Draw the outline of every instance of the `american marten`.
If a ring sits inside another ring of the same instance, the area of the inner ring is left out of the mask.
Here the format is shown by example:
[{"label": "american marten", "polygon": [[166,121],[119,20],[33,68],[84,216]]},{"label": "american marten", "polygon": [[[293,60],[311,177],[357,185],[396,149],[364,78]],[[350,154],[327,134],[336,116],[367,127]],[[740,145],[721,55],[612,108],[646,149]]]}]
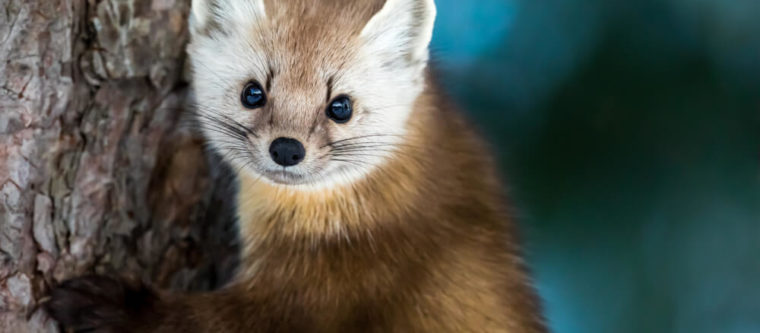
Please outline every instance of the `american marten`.
[{"label": "american marten", "polygon": [[66,329],[116,332],[545,332],[538,301],[523,263],[493,156],[469,124],[438,92],[427,64],[436,10],[433,0],[193,0],[190,22],[191,40],[188,48],[199,123],[208,141],[237,171],[239,190],[237,202],[242,251],[240,267],[233,282],[216,292],[189,294],[163,292],[113,278],[94,276],[71,279],[53,290],[46,308]]}]

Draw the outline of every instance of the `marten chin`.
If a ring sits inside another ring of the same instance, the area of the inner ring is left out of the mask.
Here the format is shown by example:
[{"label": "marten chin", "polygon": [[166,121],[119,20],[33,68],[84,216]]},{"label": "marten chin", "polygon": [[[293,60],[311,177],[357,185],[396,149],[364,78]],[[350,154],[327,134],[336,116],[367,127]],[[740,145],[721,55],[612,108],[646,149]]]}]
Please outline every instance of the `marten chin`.
[{"label": "marten chin", "polygon": [[439,93],[427,62],[436,13],[434,0],[193,0],[190,22],[191,42],[188,47],[199,123],[208,142],[238,171],[239,189],[237,206],[242,249],[240,266],[232,283],[219,290],[205,293],[184,294],[155,291],[146,286],[101,276],[81,277],[65,282],[52,291],[48,312],[66,328],[116,332],[545,332],[539,305],[521,257],[518,242],[491,152],[459,112]]}]

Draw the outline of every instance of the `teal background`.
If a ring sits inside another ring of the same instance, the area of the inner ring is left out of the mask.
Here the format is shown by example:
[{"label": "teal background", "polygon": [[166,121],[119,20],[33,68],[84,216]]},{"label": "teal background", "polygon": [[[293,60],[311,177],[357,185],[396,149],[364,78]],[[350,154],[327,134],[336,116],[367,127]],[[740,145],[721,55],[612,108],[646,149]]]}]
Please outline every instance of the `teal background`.
[{"label": "teal background", "polygon": [[439,14],[432,48],[436,66],[444,84],[488,136],[499,155],[518,214],[528,257],[554,333],[664,332],[760,333],[760,0],[649,0],[627,1],[603,0],[437,0]]}]

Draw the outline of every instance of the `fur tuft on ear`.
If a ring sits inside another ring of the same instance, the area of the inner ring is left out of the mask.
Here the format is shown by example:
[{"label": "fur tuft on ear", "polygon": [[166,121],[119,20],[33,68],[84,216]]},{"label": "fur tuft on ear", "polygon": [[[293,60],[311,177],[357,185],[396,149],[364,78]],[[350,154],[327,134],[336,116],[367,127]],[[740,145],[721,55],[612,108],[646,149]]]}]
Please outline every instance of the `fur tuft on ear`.
[{"label": "fur tuft on ear", "polygon": [[194,36],[202,34],[208,31],[213,24],[217,24],[222,30],[226,30],[225,27],[235,27],[244,28],[253,24],[266,17],[263,0],[192,0],[192,8],[189,23],[191,32]]},{"label": "fur tuft on ear", "polygon": [[419,64],[426,64],[429,56],[428,47],[432,37],[436,13],[436,8],[433,0],[387,0],[381,10],[372,18],[363,29],[360,35],[364,40],[371,53],[400,57],[408,61],[410,65]]}]

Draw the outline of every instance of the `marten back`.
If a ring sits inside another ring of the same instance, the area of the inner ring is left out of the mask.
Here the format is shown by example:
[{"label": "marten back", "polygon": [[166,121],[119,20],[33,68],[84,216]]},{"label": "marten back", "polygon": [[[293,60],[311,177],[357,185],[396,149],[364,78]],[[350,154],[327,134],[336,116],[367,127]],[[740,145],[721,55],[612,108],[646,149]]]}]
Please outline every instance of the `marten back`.
[{"label": "marten back", "polygon": [[[523,264],[491,153],[462,116],[438,93],[426,65],[436,8],[431,0],[345,1],[197,0],[193,2],[191,57],[199,119],[210,142],[239,172],[238,212],[242,244],[241,266],[234,282],[220,291],[193,295],[153,293],[144,288],[101,278],[81,278],[73,281],[54,292],[51,309],[55,317],[72,327],[85,321],[91,326],[119,331],[185,332],[544,332],[538,303]],[[96,305],[109,319],[77,318],[75,298],[97,303],[92,295],[81,296],[81,284],[114,291],[105,304]],[[137,300],[123,297],[132,294],[141,295]]]}]

